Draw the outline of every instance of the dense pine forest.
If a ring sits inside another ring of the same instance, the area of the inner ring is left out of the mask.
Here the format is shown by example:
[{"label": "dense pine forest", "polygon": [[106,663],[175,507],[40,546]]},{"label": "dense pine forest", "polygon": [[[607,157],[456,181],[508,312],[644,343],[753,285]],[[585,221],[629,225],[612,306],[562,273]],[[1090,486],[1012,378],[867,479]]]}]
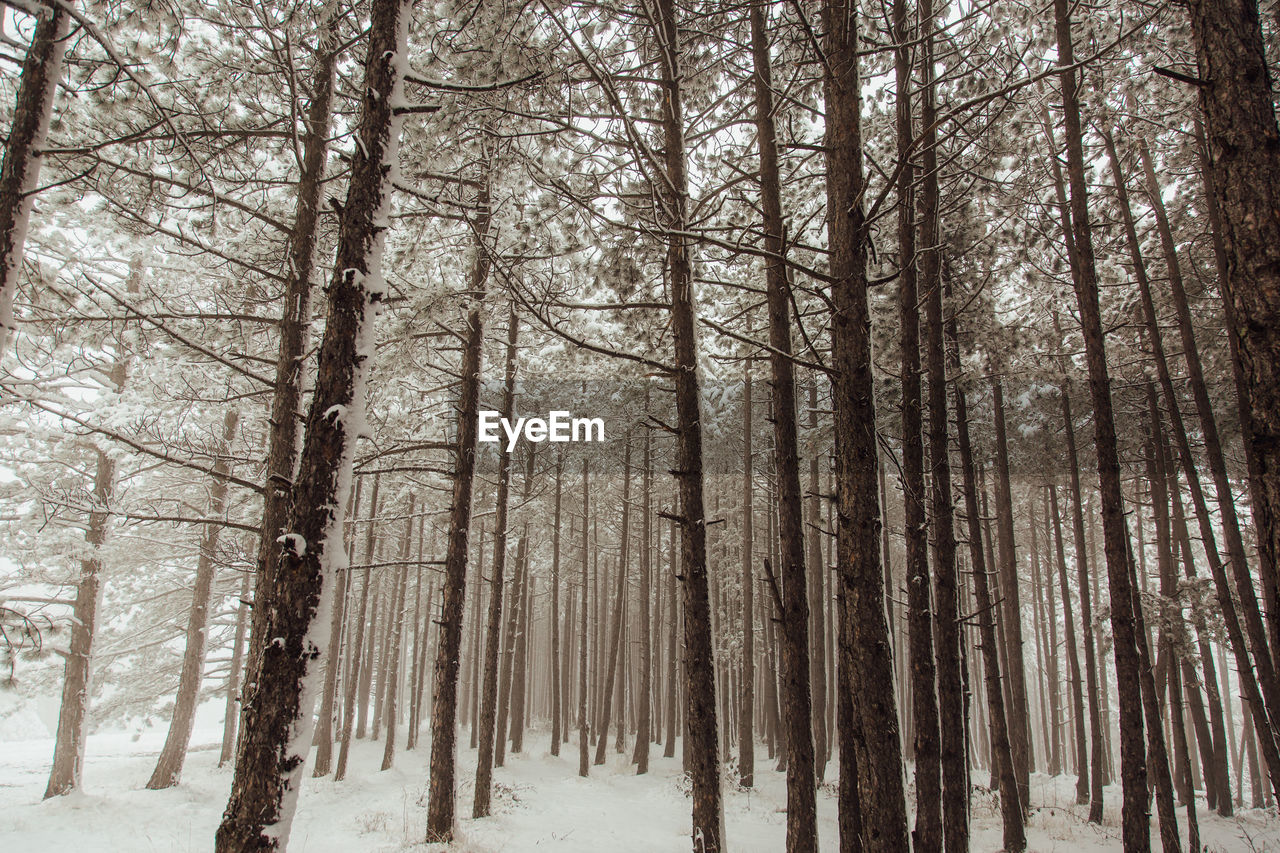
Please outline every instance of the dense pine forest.
[{"label": "dense pine forest", "polygon": [[1280,58],[1280,7],[1270,0],[1051,0],[634,0],[2,0],[0,51],[0,845],[13,850],[616,850],[771,851],[1280,850],[1280,139],[1271,71]]}]

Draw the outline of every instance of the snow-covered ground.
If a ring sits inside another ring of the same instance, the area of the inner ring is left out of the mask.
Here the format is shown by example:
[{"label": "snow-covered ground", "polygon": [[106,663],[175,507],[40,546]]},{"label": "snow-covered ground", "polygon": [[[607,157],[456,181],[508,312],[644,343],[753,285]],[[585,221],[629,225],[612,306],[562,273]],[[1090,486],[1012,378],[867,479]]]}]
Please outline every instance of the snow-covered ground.
[{"label": "snow-covered ground", "polygon": [[[145,733],[105,732],[89,738],[82,792],[45,802],[41,801],[53,750],[51,737],[0,742],[0,851],[83,853],[99,851],[208,851],[228,793],[232,771],[216,768],[220,727],[214,713],[201,713],[180,787],[156,793],[143,788],[163,741],[163,727]],[[577,777],[577,743],[567,744],[560,757],[549,756],[546,730],[526,736],[527,753],[513,756],[495,772],[494,816],[477,821],[469,817],[475,754],[461,737],[460,838],[449,851],[626,851],[666,853],[688,849],[689,800],[681,788],[678,759],[663,759],[657,749],[649,776],[635,777],[627,756],[611,754],[606,767],[595,767],[589,780]],[[419,850],[441,851],[441,845],[423,845],[429,750],[427,742],[414,752],[399,752],[394,770],[379,772],[383,745],[363,741],[355,745],[346,781],[306,778],[290,845],[292,853]],[[1033,811],[1028,833],[1032,851],[1120,851],[1118,825],[1119,789],[1108,789],[1106,822],[1100,827],[1088,825],[1073,798],[1073,779],[1038,777],[1033,781]],[[755,791],[726,788],[726,820],[730,851],[783,851],[785,786],[760,748]],[[1210,851],[1280,851],[1280,818],[1250,810],[1229,822],[1200,810],[1202,840]],[[1002,834],[991,796],[975,791],[973,851],[998,851]],[[817,794],[823,850],[836,849],[835,787],[828,783]]]}]

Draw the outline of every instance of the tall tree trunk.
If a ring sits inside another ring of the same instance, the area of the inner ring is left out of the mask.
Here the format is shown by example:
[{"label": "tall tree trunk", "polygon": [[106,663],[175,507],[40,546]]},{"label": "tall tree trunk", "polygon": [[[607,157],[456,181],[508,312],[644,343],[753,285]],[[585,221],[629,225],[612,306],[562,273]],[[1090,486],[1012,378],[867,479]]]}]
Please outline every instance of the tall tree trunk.
[{"label": "tall tree trunk", "polygon": [[[1060,595],[1063,603],[1063,617],[1068,657],[1068,676],[1070,680],[1077,777],[1076,801],[1079,806],[1090,802],[1088,750],[1085,731],[1085,718],[1080,661],[1076,639],[1076,629],[1068,584],[1061,516],[1056,485],[1051,483],[1047,488],[1048,512],[1052,520],[1053,535]],[[1082,595],[1087,597],[1087,591],[1082,589]]]},{"label": "tall tree trunk", "polygon": [[1015,771],[1020,790],[1020,802],[1029,803],[1029,781],[1034,759],[1025,671],[1022,624],[1010,477],[1003,383],[1002,377],[997,373],[991,377],[993,400],[996,472],[994,493],[996,509],[996,546],[1002,602],[999,606],[1004,633],[1005,663],[1007,667],[1008,718]]},{"label": "tall tree trunk", "polygon": [[359,692],[360,677],[367,668],[363,664],[363,653],[368,633],[366,623],[369,609],[371,586],[373,579],[369,565],[373,562],[376,540],[376,520],[379,508],[380,474],[375,474],[372,488],[364,555],[365,568],[358,614],[351,627],[355,631],[350,658],[351,664],[345,677],[345,689],[342,738],[334,777],[335,781],[342,781],[345,777],[350,751],[354,725],[357,715],[355,706]]},{"label": "tall tree trunk", "polygon": [[897,186],[899,361],[900,366],[902,450],[901,487],[903,492],[908,652],[911,683],[913,740],[915,764],[916,809],[913,846],[918,851],[942,850],[942,798],[941,753],[933,640],[933,618],[928,560],[928,532],[926,511],[920,345],[920,303],[917,274],[915,197],[916,168],[912,161],[914,137],[911,92],[914,85],[911,44],[915,34],[908,29],[907,0],[893,0],[892,27],[895,50],[897,152],[899,160]]},{"label": "tall tree trunk", "polygon": [[242,575],[229,667],[224,714],[222,743],[218,764],[219,769],[234,757],[239,715],[237,706],[240,700],[241,675],[243,668],[245,641],[248,629],[248,608],[251,574],[245,571]]},{"label": "tall tree trunk", "polygon": [[[768,43],[763,10],[758,3],[751,6],[756,122],[761,163],[761,195],[767,253],[766,268],[774,438],[774,462],[778,493],[776,505],[781,556],[776,591],[781,619],[782,718],[785,728],[787,755],[787,851],[803,851],[817,848],[814,735],[812,725],[810,638],[810,604],[807,587],[794,375],[790,321],[791,290],[786,275],[782,207]],[[751,469],[748,463],[746,474],[749,489]],[[749,586],[749,565],[743,580]]]},{"label": "tall tree trunk", "polygon": [[[1280,182],[1280,136],[1272,96],[1272,84],[1256,0],[1191,0],[1189,9],[1201,83],[1198,88],[1213,184],[1228,259],[1224,289],[1246,393],[1247,441],[1256,463],[1253,494],[1262,499],[1254,514],[1263,571],[1274,572],[1280,561],[1280,287],[1280,209],[1275,194]],[[1271,636],[1280,642],[1280,611],[1271,611]],[[1275,723],[1257,726],[1264,739],[1275,740]],[[1280,708],[1269,701],[1273,722]],[[1274,576],[1263,587],[1276,588]]]},{"label": "tall tree trunk", "polygon": [[827,217],[833,311],[831,357],[837,487],[837,570],[839,614],[838,718],[840,767],[839,826],[841,851],[901,851],[908,848],[906,795],[885,603],[885,587],[880,555],[881,509],[877,492],[875,419],[866,266],[868,237],[862,204],[863,176],[856,8],[845,0],[824,0],[822,12],[825,37],[824,87],[826,108]]},{"label": "tall tree trunk", "polygon": [[[744,788],[752,788],[754,784],[754,715],[755,707],[754,630],[753,519],[754,513],[753,490],[754,466],[752,452],[752,361],[749,356],[744,362],[743,401],[743,488],[741,515],[742,535],[742,620],[743,636],[741,685],[738,710],[738,733],[739,783]],[[754,22],[757,8],[753,5],[753,48],[756,30]]]},{"label": "tall tree trunk", "polygon": [[590,485],[589,459],[584,458],[582,472],[583,499],[582,506],[582,566],[580,600],[579,645],[578,717],[577,722],[579,737],[579,777],[588,777],[590,764],[589,747],[588,689],[588,625],[587,621],[589,582],[589,560],[590,554],[589,539]]},{"label": "tall tree trunk", "polygon": [[229,471],[227,459],[239,420],[239,411],[232,406],[224,417],[219,459],[214,466],[215,477],[210,485],[210,523],[206,524],[200,543],[196,575],[186,633],[186,643],[174,709],[168,733],[153,773],[146,786],[151,791],[166,788],[179,783],[193,726],[203,673],[207,643],[208,614],[217,565],[217,547],[222,525],[216,522],[226,511],[227,483],[225,476]]},{"label": "tall tree trunk", "polygon": [[52,767],[44,798],[66,794],[79,787],[84,757],[87,715],[92,692],[92,649],[97,627],[97,617],[101,596],[103,566],[100,551],[108,535],[110,516],[108,508],[114,492],[116,466],[114,459],[100,449],[95,451],[96,462],[93,492],[93,504],[85,537],[88,553],[81,561],[81,570],[72,611],[71,638],[64,668],[63,685]]},{"label": "tall tree trunk", "polygon": [[0,354],[8,352],[15,329],[14,302],[24,256],[25,241],[35,200],[44,148],[51,122],[54,99],[61,74],[71,16],[56,4],[52,4],[37,21],[22,67],[15,104],[0,169]]},{"label": "tall tree trunk", "polygon": [[[509,721],[514,715],[512,704],[517,640],[522,612],[522,602],[526,580],[527,524],[517,543],[515,559],[515,574],[510,585],[509,604],[506,616],[507,620],[499,674],[495,729],[493,744],[493,766],[502,767],[505,761],[505,746],[509,729]],[[530,493],[534,461],[533,452],[526,452],[526,467],[521,487],[520,506],[527,504]],[[504,547],[507,534],[505,513],[501,513],[504,522],[502,532]],[[508,354],[514,359],[515,352],[514,347]],[[534,445],[528,443],[527,450],[531,451]],[[505,417],[512,417],[509,411]],[[495,559],[495,569],[499,565]]]},{"label": "tall tree trunk", "polygon": [[961,851],[969,849],[969,785],[966,743],[968,717],[963,680],[962,644],[947,413],[947,387],[939,213],[939,168],[937,159],[934,45],[936,24],[933,0],[922,0],[919,9],[921,32],[921,173],[918,255],[920,286],[925,295],[929,424],[930,505],[932,510],[935,608],[935,636],[939,719],[949,721],[940,727],[940,753],[943,782],[943,833],[946,850]]},{"label": "tall tree trunk", "polygon": [[[629,522],[631,435],[629,431],[626,438],[622,474],[622,504],[618,567],[609,632],[609,648],[603,675],[604,681],[600,730],[594,762],[597,766],[604,763],[609,728],[615,708],[614,694],[615,684],[619,681],[620,653],[623,632],[624,606],[629,550]],[[620,707],[616,709],[621,718],[622,711]]]},{"label": "tall tree trunk", "polygon": [[415,509],[415,498],[410,492],[405,529],[401,540],[400,559],[401,565],[397,571],[397,577],[392,597],[393,607],[388,619],[390,626],[390,649],[388,653],[388,684],[384,709],[386,728],[386,740],[381,768],[384,772],[393,766],[399,706],[399,688],[402,665],[402,652],[408,580],[408,562],[411,555],[411,542]]},{"label": "tall tree trunk", "polygon": [[562,687],[560,619],[560,567],[562,492],[564,466],[562,454],[557,456],[555,483],[554,514],[552,533],[551,626],[550,648],[551,666],[551,736],[550,753],[554,756],[559,756],[562,733]]},{"label": "tall tree trunk", "polygon": [[1073,282],[1081,319],[1093,407],[1097,461],[1102,509],[1104,547],[1109,579],[1111,612],[1120,714],[1123,800],[1122,813],[1122,837],[1127,851],[1150,850],[1149,819],[1146,811],[1147,773],[1143,741],[1143,711],[1140,685],[1141,669],[1133,618],[1135,604],[1127,557],[1128,536],[1121,488],[1120,469],[1089,215],[1082,134],[1068,0],[1055,0],[1055,20],[1061,80],[1063,96],[1072,224],[1079,262]]},{"label": "tall tree trunk", "polygon": [[[504,441],[500,443],[493,552],[494,558],[490,576],[490,593],[485,642],[485,655],[477,764],[474,787],[473,819],[490,815],[499,687],[499,659],[504,598],[511,456]],[[504,380],[500,417],[509,420],[514,412],[518,319],[512,302],[508,314]]]},{"label": "tall tree trunk", "polygon": [[319,663],[325,654],[336,567],[346,562],[341,539],[358,431],[364,420],[365,386],[374,350],[374,327],[386,286],[380,272],[402,120],[391,107],[401,101],[411,0],[377,0],[373,2],[357,139],[329,294],[329,310],[298,475],[291,492],[286,532],[275,546],[280,569],[260,590],[258,607],[265,612],[263,636],[277,638],[263,648],[250,678],[254,686],[245,704],[244,725],[230,800],[217,834],[218,852],[283,849],[287,840],[314,725],[312,714],[322,672]]},{"label": "tall tree trunk", "polygon": [[700,853],[718,853],[724,843],[724,818],[721,797],[715,683],[715,667],[711,633],[706,546],[706,524],[703,491],[702,427],[693,267],[690,254],[693,244],[684,234],[688,226],[688,198],[682,89],[682,35],[674,0],[658,0],[656,30],[661,52],[665,161],[663,201],[671,233],[666,244],[671,296],[671,320],[674,354],[674,379],[678,429],[675,470],[680,499],[681,573],[683,577],[686,717],[689,770],[692,786],[692,845]]},{"label": "tall tree trunk", "polygon": [[[1280,693],[1252,583],[1246,568],[1242,578],[1237,573],[1237,587],[1245,625],[1243,629],[1218,547],[1212,520],[1199,478],[1199,472],[1182,417],[1164,349],[1156,311],[1129,204],[1126,183],[1110,132],[1104,134],[1129,248],[1157,373],[1169,415],[1173,434],[1198,518],[1202,544],[1209,564],[1221,613],[1236,660],[1241,687],[1259,724],[1269,731],[1267,708],[1280,707]],[[1259,741],[1273,784],[1280,786],[1280,757],[1274,737],[1266,736]]]},{"label": "tall tree trunk", "polygon": [[999,790],[1003,830],[1003,847],[1009,853],[1019,853],[1026,849],[1025,814],[1013,765],[999,665],[999,644],[995,621],[995,605],[989,590],[987,562],[984,551],[974,458],[970,437],[966,395],[962,383],[956,319],[953,312],[946,321],[948,358],[953,375],[952,384],[954,395],[958,450],[960,455],[962,480],[970,558],[973,574],[980,642],[985,678],[987,708],[992,750],[992,788]]},{"label": "tall tree trunk", "polygon": [[267,607],[257,603],[272,587],[279,555],[276,540],[284,530],[298,463],[298,436],[307,352],[311,336],[311,279],[314,271],[320,199],[323,189],[338,48],[335,42],[336,13],[323,19],[317,28],[311,99],[306,122],[293,225],[285,266],[285,284],[280,298],[281,312],[275,377],[270,416],[261,526],[256,558],[255,599],[249,636],[247,676],[241,710],[241,738],[247,722],[244,718],[257,686],[251,676],[258,671],[262,650],[274,635],[266,634]]},{"label": "tall tree trunk", "polygon": [[[648,773],[652,722],[651,700],[653,692],[653,646],[657,623],[651,623],[651,602],[654,590],[651,547],[652,533],[652,432],[646,428],[644,433],[642,483],[642,541],[640,551],[639,627],[640,631],[639,694],[636,700],[637,711],[636,740],[632,761],[637,765],[637,774]],[[645,399],[645,411],[649,409],[649,389],[646,384]]]},{"label": "tall tree trunk", "polygon": [[[352,573],[349,565],[339,571],[335,587],[336,601],[331,613],[330,640],[325,665],[325,674],[315,739],[317,747],[312,776],[318,778],[327,775],[332,766],[339,669],[345,672],[351,668],[349,637],[344,636],[344,625],[348,619],[348,609],[352,588]],[[354,492],[348,509],[345,538],[349,564],[353,558],[355,546],[355,521],[359,513],[364,476],[358,476],[355,482]],[[349,652],[345,670],[342,664],[342,654],[344,647]]]},{"label": "tall tree trunk", "polygon": [[491,215],[489,177],[492,164],[486,149],[484,169],[477,196],[476,213],[470,225],[476,242],[467,297],[466,333],[460,372],[460,387],[457,408],[455,466],[442,589],[442,603],[433,678],[432,733],[426,836],[427,843],[447,843],[453,839],[455,818],[457,699],[460,650],[467,582],[468,543],[471,521],[478,424],[480,374],[483,354],[484,297],[490,265],[488,238]]}]

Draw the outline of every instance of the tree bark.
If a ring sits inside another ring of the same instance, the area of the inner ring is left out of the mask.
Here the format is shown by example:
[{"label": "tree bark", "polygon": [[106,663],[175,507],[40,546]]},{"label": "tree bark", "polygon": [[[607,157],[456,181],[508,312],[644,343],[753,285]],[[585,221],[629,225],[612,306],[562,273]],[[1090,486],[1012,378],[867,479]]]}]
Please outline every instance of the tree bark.
[{"label": "tree bark", "polygon": [[[153,773],[146,786],[150,790],[158,790],[176,785],[180,780],[193,725],[203,673],[207,643],[208,614],[217,565],[217,546],[222,527],[219,523],[212,522],[206,525],[201,539],[191,607],[186,632],[186,643],[173,714],[167,736]],[[226,459],[239,422],[239,410],[231,407],[224,417],[220,448],[221,454],[213,469],[215,476],[210,485],[210,519],[219,519],[226,512],[227,482],[224,475],[231,469]]]},{"label": "tree bark", "polygon": [[[480,725],[472,818],[487,817],[490,812],[499,694],[499,660],[504,599],[511,456],[505,443],[500,443],[493,553],[494,559],[490,574],[490,593],[485,642],[485,658],[479,727]],[[504,381],[500,417],[509,420],[514,412],[518,319],[512,302],[508,315]]]},{"label": "tree bark", "polygon": [[56,4],[37,21],[22,67],[15,105],[0,167],[0,354],[8,352],[16,329],[14,303],[24,256],[25,242],[38,187],[39,174],[52,117],[53,103],[61,73],[71,16]]},{"label": "tree bark", "polygon": [[1128,536],[1121,489],[1120,468],[1089,215],[1081,123],[1068,0],[1054,0],[1059,65],[1066,70],[1059,73],[1063,95],[1072,225],[1079,263],[1073,282],[1080,314],[1093,408],[1097,462],[1102,509],[1105,556],[1108,572],[1120,715],[1123,800],[1122,813],[1122,838],[1127,851],[1150,850],[1149,818],[1146,810],[1147,772],[1143,741],[1143,712],[1140,687],[1141,669],[1133,618],[1135,603],[1127,556]]},{"label": "tree bark", "polygon": [[884,578],[880,559],[881,511],[877,490],[875,421],[866,266],[868,238],[862,205],[863,177],[856,9],[845,0],[825,0],[822,8],[825,49],[824,84],[826,111],[827,220],[833,309],[831,358],[837,486],[837,571],[839,614],[838,718],[840,767],[839,824],[841,851],[900,851],[908,849],[906,797],[885,603]]},{"label": "tree bark", "polygon": [[956,319],[953,312],[946,321],[948,357],[953,375],[952,383],[955,409],[957,442],[961,463],[962,484],[981,649],[985,679],[987,709],[992,751],[992,780],[990,787],[999,791],[1003,831],[1003,847],[1009,853],[1019,853],[1026,849],[1025,816],[1013,763],[1000,675],[999,644],[995,621],[995,605],[989,590],[987,562],[984,551],[974,458],[970,436],[966,395],[960,377],[961,364],[959,351]]},{"label": "tree bark", "polygon": [[432,732],[426,838],[427,843],[447,843],[453,839],[455,816],[457,701],[460,647],[467,583],[468,543],[471,521],[478,424],[480,374],[482,365],[484,300],[490,265],[488,238],[490,221],[489,154],[486,143],[484,170],[477,195],[476,212],[471,225],[476,244],[468,291],[468,307],[457,410],[455,469],[444,570],[440,626],[433,677]]},{"label": "tree bark", "polygon": [[378,0],[373,5],[356,146],[329,293],[328,316],[298,474],[291,492],[286,534],[274,545],[280,569],[260,590],[258,606],[264,613],[262,636],[275,638],[261,650],[244,710],[244,722],[231,797],[216,837],[218,852],[283,849],[287,840],[314,725],[312,716],[328,635],[335,568],[346,562],[341,537],[357,438],[364,421],[365,386],[374,349],[374,328],[385,286],[380,269],[402,120],[391,107],[402,99],[403,73],[411,0]]}]

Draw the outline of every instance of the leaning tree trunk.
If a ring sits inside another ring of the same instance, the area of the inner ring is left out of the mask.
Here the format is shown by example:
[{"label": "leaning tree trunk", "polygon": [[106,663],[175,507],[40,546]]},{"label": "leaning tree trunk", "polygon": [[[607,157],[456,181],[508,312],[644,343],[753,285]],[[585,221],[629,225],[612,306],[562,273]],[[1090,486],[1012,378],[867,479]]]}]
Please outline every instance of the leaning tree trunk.
[{"label": "leaning tree trunk", "polygon": [[1141,671],[1133,616],[1135,592],[1130,580],[1127,549],[1128,535],[1124,513],[1120,466],[1090,224],[1082,133],[1068,0],[1054,0],[1059,65],[1066,69],[1059,74],[1063,95],[1071,214],[1078,266],[1073,282],[1080,314],[1093,407],[1096,452],[1103,520],[1104,550],[1108,572],[1120,716],[1123,800],[1122,813],[1122,836],[1126,851],[1150,850],[1149,817],[1146,810],[1147,774],[1143,737],[1143,711],[1140,685]]},{"label": "leaning tree trunk", "polygon": [[846,0],[824,0],[827,204],[832,302],[831,357],[836,466],[837,570],[839,617],[838,665],[839,807],[840,851],[902,851],[908,849],[907,806],[880,550],[881,514],[877,485],[875,418],[866,269],[868,234],[862,204],[863,176],[856,8]]},{"label": "leaning tree trunk", "polygon": [[239,411],[233,407],[225,414],[221,442],[221,456],[213,467],[214,479],[210,486],[210,523],[206,524],[199,548],[199,556],[186,634],[186,644],[173,715],[165,742],[152,775],[146,786],[154,791],[176,785],[180,779],[192,730],[204,667],[208,624],[208,614],[216,568],[216,551],[222,525],[216,521],[222,516],[226,508],[228,462],[225,457],[230,451],[239,419]]},{"label": "leaning tree trunk", "polygon": [[476,245],[468,292],[467,328],[460,372],[460,384],[456,430],[455,468],[448,540],[445,559],[440,625],[433,676],[432,733],[426,838],[427,843],[447,843],[453,839],[455,817],[457,698],[460,653],[467,579],[468,550],[478,428],[480,378],[483,350],[484,295],[491,261],[487,241],[491,216],[488,163],[480,186],[472,228]]},{"label": "leaning tree trunk", "polygon": [[15,329],[14,302],[24,256],[24,247],[36,193],[43,152],[51,121],[54,98],[60,78],[71,16],[55,3],[37,22],[22,68],[16,101],[0,168],[0,354],[7,352]]},{"label": "leaning tree trunk", "polygon": [[257,606],[264,614],[262,635],[276,638],[261,649],[250,676],[253,687],[246,700],[231,796],[216,837],[218,853],[285,848],[314,728],[313,707],[318,694],[334,593],[334,571],[347,560],[341,539],[357,438],[364,421],[365,386],[374,350],[374,324],[384,296],[382,257],[402,120],[391,106],[401,102],[411,0],[374,0],[357,137],[328,301],[328,314],[299,471],[292,490],[285,534],[274,544],[280,569],[260,587]]},{"label": "leaning tree trunk", "polygon": [[[815,749],[812,726],[809,614],[799,462],[798,437],[790,316],[790,288],[785,267],[784,229],[768,43],[761,4],[752,4],[751,15],[757,135],[761,161],[761,199],[764,218],[771,377],[774,463],[778,494],[777,507],[780,561],[776,590],[781,632],[782,717],[787,755],[787,851],[803,851],[817,849],[815,778]],[[750,586],[749,568],[743,585]],[[752,476],[749,464],[745,477]]]}]

